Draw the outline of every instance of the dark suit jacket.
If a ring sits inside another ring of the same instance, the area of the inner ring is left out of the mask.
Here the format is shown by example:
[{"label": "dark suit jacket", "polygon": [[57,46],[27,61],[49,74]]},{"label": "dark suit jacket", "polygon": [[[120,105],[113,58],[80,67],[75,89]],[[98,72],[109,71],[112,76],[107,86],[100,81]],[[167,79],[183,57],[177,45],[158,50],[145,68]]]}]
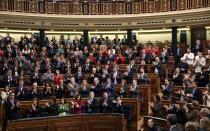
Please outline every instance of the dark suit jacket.
[{"label": "dark suit jacket", "polygon": [[196,90],[195,88],[194,94],[192,93],[193,94],[192,99],[195,100],[199,101],[200,104],[203,104],[203,99],[202,101],[203,95],[201,90],[197,88]]},{"label": "dark suit jacket", "polygon": [[98,111],[98,103],[96,99],[93,99],[92,103],[89,105],[86,101],[85,108],[85,112],[88,113],[97,113]]},{"label": "dark suit jacket", "polygon": [[5,86],[8,85],[11,87],[16,87],[17,85],[16,79],[17,80],[15,76],[12,76],[12,81],[9,82],[8,80],[8,76],[6,75],[4,76],[3,77],[4,84]]},{"label": "dark suit jacket", "polygon": [[84,76],[84,74],[82,72],[80,77],[77,71],[74,76],[76,83],[81,84],[82,84]]},{"label": "dark suit jacket", "polygon": [[133,71],[128,72],[128,75],[123,77],[125,78],[124,79],[126,80],[126,84],[132,84],[133,78]]},{"label": "dark suit jacket", "polygon": [[[122,78],[122,76],[120,72],[118,72],[117,76],[116,80],[117,78],[117,84],[121,84]],[[114,73],[112,71],[111,76],[111,80],[113,84],[114,82]]]},{"label": "dark suit jacket", "polygon": [[134,91],[129,91],[129,97],[132,98],[140,98],[140,87],[138,85]]},{"label": "dark suit jacket", "polygon": [[15,107],[12,107],[12,105],[10,101],[8,100],[6,101],[5,101],[4,105],[6,116],[6,120],[11,120],[18,119],[20,116],[18,112],[19,108],[16,106],[17,100],[14,100],[14,103]]},{"label": "dark suit jacket", "polygon": [[113,99],[109,99],[108,97],[107,102],[107,106],[104,106],[103,104],[104,102],[104,98],[102,98],[99,102],[99,106],[98,109],[99,107],[99,112],[102,113],[112,113],[112,107],[113,109],[112,100]]},{"label": "dark suit jacket", "polygon": [[94,78],[97,77],[99,78],[99,76],[96,72],[96,74],[94,74],[93,78],[91,75],[93,74],[90,74],[90,75],[87,81],[88,81],[89,84],[93,84],[94,82]]},{"label": "dark suit jacket", "polygon": [[82,68],[82,71],[85,73],[91,73],[92,67],[92,66],[93,65],[89,64],[90,65],[84,64]]},{"label": "dark suit jacket", "polygon": [[117,107],[117,103],[113,103],[113,110],[112,108],[114,114],[115,113],[120,113],[120,114],[124,113],[123,109],[123,105],[118,105]]},{"label": "dark suit jacket", "polygon": [[[21,101],[28,100],[29,100],[29,98],[28,91],[26,87],[23,87],[22,92],[20,88],[21,87],[17,87],[15,90],[16,98]],[[20,93],[20,94],[18,97],[17,95],[19,91]]]},{"label": "dark suit jacket", "polygon": [[155,69],[156,68],[157,68],[159,76],[162,76],[164,73],[162,67],[162,65],[160,63],[156,65],[152,65],[152,69],[154,73]]},{"label": "dark suit jacket", "polygon": [[96,97],[101,97],[102,93],[102,85],[100,83],[96,85],[92,90],[92,88],[89,90],[94,92]]},{"label": "dark suit jacket", "polygon": [[105,91],[107,91],[110,96],[110,97],[114,97],[114,89],[115,85],[114,84],[110,84],[110,85],[107,90],[106,87],[108,85],[105,84],[102,88],[103,93]]},{"label": "dark suit jacket", "polygon": [[162,56],[161,54],[160,59],[163,64],[164,64],[168,63],[168,59],[169,55],[168,52],[164,55],[166,56]]},{"label": "dark suit jacket", "polygon": [[138,83],[143,84],[149,83],[149,82],[147,74],[144,73],[143,77],[141,77],[138,79]]}]

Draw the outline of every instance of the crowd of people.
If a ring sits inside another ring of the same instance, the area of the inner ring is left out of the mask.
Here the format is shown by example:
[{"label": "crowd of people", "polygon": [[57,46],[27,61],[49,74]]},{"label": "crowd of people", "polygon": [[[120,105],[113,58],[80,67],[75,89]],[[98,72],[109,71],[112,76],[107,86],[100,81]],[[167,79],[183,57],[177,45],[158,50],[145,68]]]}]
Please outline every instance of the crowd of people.
[{"label": "crowd of people", "polygon": [[[58,41],[55,37],[47,38],[42,46],[38,39],[33,36],[30,38],[26,35],[22,36],[20,41],[16,42],[8,33],[5,37],[0,36],[0,68],[1,84],[4,90],[1,94],[2,103],[5,103],[6,115],[12,115],[12,118],[18,118],[18,115],[11,113],[19,110],[19,101],[28,100],[34,100],[30,110],[29,117],[41,116],[41,114],[49,114],[64,115],[69,113],[96,112],[122,112],[120,97],[142,98],[140,91],[141,85],[150,83],[145,67],[147,63],[152,65],[152,72],[158,75],[164,82],[161,83],[162,97],[156,96],[151,107],[153,116],[164,117],[164,106],[161,102],[161,98],[167,100],[173,96],[177,97],[181,100],[186,97],[190,99],[190,102],[197,102],[202,105],[210,106],[210,98],[209,91],[203,92],[197,87],[204,87],[209,88],[209,76],[210,66],[209,62],[210,56],[210,50],[204,54],[204,47],[201,41],[197,40],[195,46],[191,49],[186,45],[178,45],[177,52],[177,57],[174,59],[179,62],[175,66],[174,73],[171,78],[166,76],[161,64],[168,64],[169,57],[172,53],[168,42],[163,43],[161,48],[155,44],[149,42],[145,45],[135,41],[128,46],[126,35],[121,40],[117,34],[113,40],[101,35],[92,37],[89,45],[85,45],[83,36],[72,39],[70,34],[66,40],[62,36]],[[176,114],[174,118],[178,119],[178,113],[181,120],[190,111],[197,111],[190,107],[191,109],[180,107],[175,103],[176,111],[170,112],[170,107],[166,110],[166,114],[171,114],[166,118],[172,121],[172,126],[174,121],[172,114]],[[39,99],[56,99],[60,99],[60,104],[52,103],[46,103],[45,107],[39,107]],[[116,83],[121,85],[117,97],[114,91]],[[182,90],[178,92],[173,92],[173,86],[182,86]],[[65,98],[76,98],[69,105],[65,102]],[[180,124],[192,125],[192,123],[187,123],[190,119],[186,117],[186,121]],[[101,101],[97,101],[92,98],[95,97],[102,97]],[[126,63],[126,70],[123,71],[121,65]],[[195,68],[192,73],[190,70],[190,65]],[[88,101],[83,101],[82,98],[87,98],[90,97]],[[29,82],[25,81],[27,76],[29,76]],[[15,92],[10,90],[15,86]],[[89,75],[86,80],[85,75]],[[138,56],[139,61],[135,60]],[[206,120],[201,118],[202,122]],[[92,104],[91,108],[87,107]]]}]

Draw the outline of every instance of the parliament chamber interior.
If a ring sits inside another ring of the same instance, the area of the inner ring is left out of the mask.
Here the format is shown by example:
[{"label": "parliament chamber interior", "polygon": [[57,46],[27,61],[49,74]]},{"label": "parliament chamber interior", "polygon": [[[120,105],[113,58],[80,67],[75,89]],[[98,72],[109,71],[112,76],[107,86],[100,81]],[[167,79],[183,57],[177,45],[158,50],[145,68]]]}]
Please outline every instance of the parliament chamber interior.
[{"label": "parliament chamber interior", "polygon": [[210,0],[0,0],[0,127],[0,131],[210,131]]}]

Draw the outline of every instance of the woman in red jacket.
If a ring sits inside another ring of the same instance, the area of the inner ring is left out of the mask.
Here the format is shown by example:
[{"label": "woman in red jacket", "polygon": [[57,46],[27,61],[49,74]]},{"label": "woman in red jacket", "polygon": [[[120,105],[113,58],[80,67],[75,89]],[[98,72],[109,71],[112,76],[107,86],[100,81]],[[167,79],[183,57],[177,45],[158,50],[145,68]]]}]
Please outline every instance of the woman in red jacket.
[{"label": "woman in red jacket", "polygon": [[79,114],[83,112],[83,105],[84,107],[82,99],[80,95],[76,95],[75,98],[74,102],[73,100],[72,103],[72,114]]},{"label": "woman in red jacket", "polygon": [[56,74],[54,78],[54,83],[57,87],[58,86],[61,84],[61,80],[63,79],[63,76],[61,75],[59,70],[56,70]]}]

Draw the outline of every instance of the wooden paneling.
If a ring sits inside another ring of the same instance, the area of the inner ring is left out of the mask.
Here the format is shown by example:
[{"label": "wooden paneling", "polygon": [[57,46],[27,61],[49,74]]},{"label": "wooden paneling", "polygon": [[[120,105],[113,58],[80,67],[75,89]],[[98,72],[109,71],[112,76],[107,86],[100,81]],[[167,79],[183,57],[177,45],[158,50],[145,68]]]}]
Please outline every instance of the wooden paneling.
[{"label": "wooden paneling", "polygon": [[142,96],[142,99],[140,111],[141,115],[148,115],[149,113],[149,104],[151,101],[151,95],[150,97],[151,93],[151,89],[150,85],[144,85],[140,86],[140,92]]},{"label": "wooden paneling", "polygon": [[148,73],[148,78],[150,78],[151,90],[151,92],[152,96],[157,95],[160,91],[160,79],[158,74],[150,73]]},{"label": "wooden paneling", "polygon": [[13,121],[8,122],[8,131],[57,131],[100,131],[123,131],[125,125],[124,120],[124,116],[120,114],[83,114],[81,115],[71,115],[63,117],[53,117],[41,118],[29,119],[25,119]]},{"label": "wooden paneling", "polygon": [[[123,105],[130,106],[131,106],[131,121],[128,123],[127,128],[128,126],[128,131],[130,131],[137,130],[138,126],[138,122],[140,119],[140,103],[138,99],[132,98],[122,98],[122,101]],[[26,110],[31,108],[31,103],[32,105],[33,101],[21,101],[20,104],[20,109],[21,107],[20,113],[23,117],[24,116],[26,112],[25,112]],[[46,102],[50,102],[52,100],[40,100],[39,103],[41,106],[44,106]],[[1,105],[1,111],[0,109],[1,114],[1,118],[3,122],[4,120],[4,114],[3,105]],[[71,103],[69,102],[75,99],[73,98],[69,98],[65,100],[68,102],[66,103]],[[45,127],[41,125],[36,128],[43,128]],[[75,128],[78,126],[73,127]],[[59,102],[59,100],[56,101]],[[94,129],[95,131],[95,126]],[[98,97],[97,99],[99,99]],[[84,100],[86,100],[85,98]],[[96,119],[95,121],[97,121]],[[37,125],[39,125],[38,123]],[[70,128],[69,126],[68,128]],[[72,126],[71,128],[73,128]]]}]

